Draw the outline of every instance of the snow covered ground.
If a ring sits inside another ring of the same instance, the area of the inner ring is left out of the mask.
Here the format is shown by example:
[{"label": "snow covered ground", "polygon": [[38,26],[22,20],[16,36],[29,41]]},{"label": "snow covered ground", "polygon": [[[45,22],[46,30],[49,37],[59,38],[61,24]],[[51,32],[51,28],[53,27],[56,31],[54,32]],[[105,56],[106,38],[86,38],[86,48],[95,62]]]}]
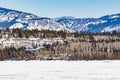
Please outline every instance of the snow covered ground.
[{"label": "snow covered ground", "polygon": [[120,80],[120,61],[2,61],[4,62],[0,62],[0,80]]}]

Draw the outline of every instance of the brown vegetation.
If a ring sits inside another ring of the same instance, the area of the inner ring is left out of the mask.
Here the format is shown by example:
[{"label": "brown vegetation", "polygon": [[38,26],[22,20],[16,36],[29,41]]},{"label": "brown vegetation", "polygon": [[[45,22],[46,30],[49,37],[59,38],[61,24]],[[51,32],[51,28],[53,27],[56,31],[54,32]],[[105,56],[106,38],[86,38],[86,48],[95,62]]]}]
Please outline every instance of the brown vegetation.
[{"label": "brown vegetation", "polygon": [[[1,52],[0,55],[0,60],[32,60],[36,59],[45,60],[52,59],[56,60],[57,59],[62,60],[60,59],[69,60],[107,60],[120,59],[120,43],[119,39],[115,39],[115,40],[111,38],[112,39],[106,40],[108,39],[102,39],[102,38],[96,41],[95,38],[97,36],[94,36],[95,39],[91,38],[90,40],[85,40],[83,37],[79,38],[74,38],[69,40],[65,39],[64,42],[64,44],[55,43],[52,45],[44,45],[45,47],[44,49],[40,49],[35,51],[25,51],[25,48],[21,48],[17,49],[12,47],[10,48],[1,49],[0,52]],[[98,39],[98,36],[97,37]]]},{"label": "brown vegetation", "polygon": [[1,38],[2,36],[2,35],[7,33],[8,35],[9,33],[8,38],[12,36],[13,37],[18,38],[18,37],[22,39],[24,37],[28,38],[31,36],[41,38],[51,38],[59,37],[63,38],[64,42],[64,44],[59,44],[61,43],[57,42],[51,45],[44,45],[45,47],[44,49],[40,49],[35,51],[25,51],[25,49],[24,47],[16,49],[17,48],[11,47],[7,47],[2,49],[1,47],[0,52],[0,60],[32,60],[36,59],[45,60],[49,60],[53,59],[55,60],[57,59],[62,60],[60,59],[67,60],[107,60],[120,59],[120,33],[115,32],[111,33],[76,33],[72,33],[61,31],[55,32],[57,31],[44,30],[40,31],[36,30],[31,31],[27,30],[22,30],[16,29],[11,32],[10,30],[6,31],[2,31],[1,34]]}]

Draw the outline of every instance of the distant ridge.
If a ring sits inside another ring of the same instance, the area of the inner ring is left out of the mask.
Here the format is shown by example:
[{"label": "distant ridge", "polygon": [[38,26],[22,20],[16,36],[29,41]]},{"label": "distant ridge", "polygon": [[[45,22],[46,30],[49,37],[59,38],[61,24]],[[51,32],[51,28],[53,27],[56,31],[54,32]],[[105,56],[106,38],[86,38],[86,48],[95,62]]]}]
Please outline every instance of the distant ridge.
[{"label": "distant ridge", "polygon": [[42,29],[57,30],[55,31],[64,30],[70,31],[83,32],[110,32],[115,31],[120,32],[120,14],[118,14],[106,15],[99,18],[76,18],[69,16],[65,16],[52,19],[50,18],[44,17],[40,17],[33,14],[20,11],[18,11],[10,9],[0,7],[0,28],[4,29],[8,28],[13,29],[17,28],[28,29],[36,29],[40,30]]}]

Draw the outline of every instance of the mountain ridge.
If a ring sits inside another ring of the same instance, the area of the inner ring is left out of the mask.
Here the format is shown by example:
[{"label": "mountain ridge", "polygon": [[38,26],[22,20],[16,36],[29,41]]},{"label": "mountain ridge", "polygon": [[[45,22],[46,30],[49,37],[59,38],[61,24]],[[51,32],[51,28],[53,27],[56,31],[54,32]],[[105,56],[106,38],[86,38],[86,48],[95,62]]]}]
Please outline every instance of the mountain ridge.
[{"label": "mountain ridge", "polygon": [[39,29],[39,30],[43,29],[58,30],[56,31],[62,30],[66,30],[71,31],[64,27],[60,24],[49,18],[45,17],[39,17],[33,14],[19,11],[9,9],[3,8],[0,7],[0,27],[3,29],[9,28],[12,29],[18,28],[27,29],[31,29],[29,30],[34,29]]},{"label": "mountain ridge", "polygon": [[70,16],[65,16],[56,18],[40,17],[31,13],[24,12],[10,9],[0,7],[0,28],[4,29],[8,28],[13,29],[17,28],[28,29],[33,30],[31,29],[36,29],[40,30],[45,29],[54,30],[58,31],[61,30],[80,32],[111,32],[115,30],[118,32],[120,32],[120,13],[116,14],[108,15],[103,16],[99,18],[77,18]]}]

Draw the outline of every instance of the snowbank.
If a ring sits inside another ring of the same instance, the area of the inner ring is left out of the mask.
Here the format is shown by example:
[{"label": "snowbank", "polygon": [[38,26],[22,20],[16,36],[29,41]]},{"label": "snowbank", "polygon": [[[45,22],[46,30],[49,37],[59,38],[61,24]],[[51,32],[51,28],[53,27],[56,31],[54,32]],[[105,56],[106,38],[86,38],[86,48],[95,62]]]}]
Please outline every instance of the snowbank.
[{"label": "snowbank", "polygon": [[4,62],[0,62],[0,80],[120,80],[120,61],[2,61]]}]

